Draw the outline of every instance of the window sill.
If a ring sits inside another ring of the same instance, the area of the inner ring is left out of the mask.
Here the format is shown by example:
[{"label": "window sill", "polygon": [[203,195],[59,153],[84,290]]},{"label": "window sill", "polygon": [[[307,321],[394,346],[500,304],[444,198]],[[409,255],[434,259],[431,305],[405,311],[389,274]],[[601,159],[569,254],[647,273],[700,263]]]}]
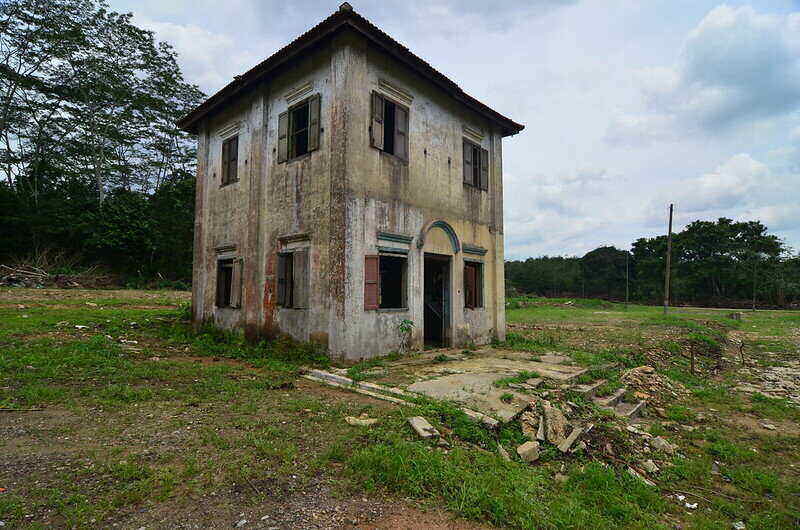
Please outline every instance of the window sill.
[{"label": "window sill", "polygon": [[405,312],[409,311],[409,308],[405,307],[403,308],[380,308],[370,311],[383,312],[389,313],[396,312]]},{"label": "window sill", "polygon": [[239,183],[240,182],[237,178],[237,180],[222,184],[221,183],[219,187],[220,189],[228,187]]},{"label": "window sill", "polygon": [[465,188],[477,190],[477,191],[488,192],[488,189],[484,189],[474,185],[466,183],[463,183],[463,187]]},{"label": "window sill", "polygon": [[481,311],[485,310],[485,307],[465,307],[464,310],[467,311]]},{"label": "window sill", "polygon": [[216,310],[224,310],[228,311],[235,310],[239,310],[242,308],[239,306],[218,306],[216,305],[214,306]]},{"label": "window sill", "polygon": [[377,150],[380,154],[390,158],[391,160],[395,161],[404,165],[408,165],[408,159],[402,158],[397,155],[385,151],[379,148],[372,146],[373,148]]},{"label": "window sill", "polygon": [[301,161],[310,157],[314,151],[310,151],[306,153],[287,160],[283,162],[279,162],[279,164],[286,164],[288,165],[297,162]]},{"label": "window sill", "polygon": [[280,306],[277,308],[281,310],[300,311],[306,311],[310,308],[304,308],[286,307]]}]

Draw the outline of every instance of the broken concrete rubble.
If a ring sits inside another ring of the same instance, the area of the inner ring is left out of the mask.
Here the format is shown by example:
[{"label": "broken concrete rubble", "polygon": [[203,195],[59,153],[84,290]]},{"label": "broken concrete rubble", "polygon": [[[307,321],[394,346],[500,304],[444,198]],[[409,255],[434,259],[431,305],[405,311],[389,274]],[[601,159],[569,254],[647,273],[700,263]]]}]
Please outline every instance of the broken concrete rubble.
[{"label": "broken concrete rubble", "polygon": [[539,458],[539,443],[535,441],[529,441],[521,445],[516,449],[517,453],[523,461],[528,462],[533,462]]},{"label": "broken concrete rubble", "polygon": [[428,439],[435,437],[440,437],[439,431],[435,428],[424,418],[420,416],[411,417],[407,420],[411,426],[418,435],[423,438]]},{"label": "broken concrete rubble", "polygon": [[545,418],[545,431],[547,441],[556,445],[560,444],[564,440],[567,422],[563,413],[557,408],[553,406],[547,401],[543,401],[542,404],[543,417]]}]

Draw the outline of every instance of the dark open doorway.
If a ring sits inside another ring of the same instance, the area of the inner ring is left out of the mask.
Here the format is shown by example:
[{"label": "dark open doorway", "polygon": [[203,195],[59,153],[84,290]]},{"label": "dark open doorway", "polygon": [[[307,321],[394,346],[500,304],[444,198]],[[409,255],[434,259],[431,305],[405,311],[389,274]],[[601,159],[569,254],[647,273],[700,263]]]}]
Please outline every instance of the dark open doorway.
[{"label": "dark open doorway", "polygon": [[434,254],[425,254],[424,261],[424,336],[426,345],[448,346],[450,341],[450,269],[451,261],[450,257]]}]

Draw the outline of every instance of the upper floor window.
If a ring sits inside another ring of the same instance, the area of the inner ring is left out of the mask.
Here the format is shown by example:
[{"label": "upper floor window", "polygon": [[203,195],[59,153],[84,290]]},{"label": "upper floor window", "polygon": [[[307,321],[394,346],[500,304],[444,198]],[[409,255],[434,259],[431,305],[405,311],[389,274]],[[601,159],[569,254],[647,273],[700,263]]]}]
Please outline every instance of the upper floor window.
[{"label": "upper floor window", "polygon": [[408,135],[409,109],[389,100],[377,92],[373,92],[371,100],[371,120],[370,133],[371,145],[385,152],[396,156],[404,160],[408,160]]},{"label": "upper floor window", "polygon": [[222,162],[221,185],[224,186],[232,183],[238,181],[238,135],[236,135],[223,141],[222,146]]},{"label": "upper floor window", "polygon": [[290,107],[287,111],[280,114],[278,126],[279,131],[278,148],[278,159],[279,163],[302,156],[319,148],[320,128],[320,95],[316,94]]},{"label": "upper floor window", "polygon": [[464,184],[478,188],[482,190],[488,190],[489,162],[489,155],[488,150],[482,148],[478,145],[464,138],[463,143],[463,180]]}]

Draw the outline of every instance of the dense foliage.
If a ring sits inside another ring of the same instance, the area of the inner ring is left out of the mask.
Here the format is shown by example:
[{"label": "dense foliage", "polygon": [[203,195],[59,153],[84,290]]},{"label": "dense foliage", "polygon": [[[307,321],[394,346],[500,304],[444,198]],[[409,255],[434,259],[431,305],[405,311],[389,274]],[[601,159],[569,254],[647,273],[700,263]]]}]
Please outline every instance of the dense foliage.
[{"label": "dense foliage", "polygon": [[173,50],[166,44],[156,42],[152,34],[131,24],[132,15],[113,13],[102,0],[12,0],[0,3],[0,176],[0,259],[29,256],[45,250],[57,250],[80,255],[84,261],[103,264],[121,273],[148,276],[160,275],[186,279],[190,275],[193,207],[194,140],[176,128],[175,121],[205,97],[197,87],[184,81]]},{"label": "dense foliage", "polygon": [[[691,303],[715,305],[741,305],[751,300],[755,286],[757,301],[763,305],[784,306],[800,302],[800,256],[794,256],[780,239],[768,233],[767,227],[757,221],[739,222],[721,218],[715,222],[695,221],[679,233],[673,235],[671,303]],[[583,296],[622,300],[626,295],[626,273],[629,280],[630,299],[656,303],[663,299],[666,246],[666,235],[652,238],[641,238],[634,242],[630,252],[612,247],[600,247],[581,257],[540,257],[506,263],[507,287],[512,290],[546,296]]]}]

